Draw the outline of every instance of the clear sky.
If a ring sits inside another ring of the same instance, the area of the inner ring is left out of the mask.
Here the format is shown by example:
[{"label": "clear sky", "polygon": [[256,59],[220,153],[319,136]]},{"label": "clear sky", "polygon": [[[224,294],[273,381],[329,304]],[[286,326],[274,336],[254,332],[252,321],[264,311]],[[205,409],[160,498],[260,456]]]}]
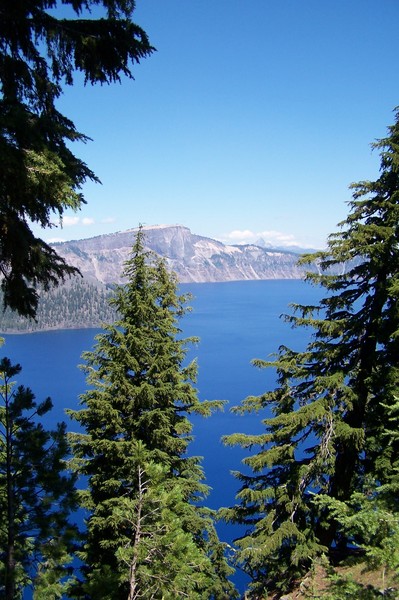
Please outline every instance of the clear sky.
[{"label": "clear sky", "polygon": [[87,203],[78,213],[67,213],[62,229],[52,229],[41,236],[48,240],[80,239],[127,229],[140,225],[179,224],[189,227],[192,232],[232,243],[251,242],[261,237],[274,244],[297,244],[303,247],[324,247],[327,236],[347,214],[350,182],[376,178],[379,167],[379,154],[371,151],[370,143],[386,134],[387,126],[393,123],[393,110],[399,103],[398,44],[399,0],[138,0],[134,20],[145,29],[157,51],[134,69],[135,81],[123,80],[121,85],[86,87],[77,84],[64,91],[59,109],[74,122],[78,129],[94,140],[85,145],[74,145],[74,150],[101,179],[102,185],[87,184],[84,189]]}]

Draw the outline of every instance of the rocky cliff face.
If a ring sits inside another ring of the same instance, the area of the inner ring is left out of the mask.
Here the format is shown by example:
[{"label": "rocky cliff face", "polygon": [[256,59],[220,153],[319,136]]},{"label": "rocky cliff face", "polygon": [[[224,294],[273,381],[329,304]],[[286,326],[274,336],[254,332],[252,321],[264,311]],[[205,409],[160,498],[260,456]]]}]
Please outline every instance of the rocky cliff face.
[{"label": "rocky cliff face", "polygon": [[[181,283],[196,282],[215,282],[239,280],[290,279],[299,279],[304,275],[304,269],[297,266],[298,255],[292,252],[287,252],[265,248],[255,245],[225,245],[219,241],[193,234],[188,228],[181,226],[156,226],[144,228],[147,247],[165,258],[170,268],[175,271]],[[87,280],[100,282],[104,284],[122,283],[121,275],[124,263],[129,257],[137,229],[75,241],[53,244],[56,251],[67,260],[69,264],[76,266]]]}]

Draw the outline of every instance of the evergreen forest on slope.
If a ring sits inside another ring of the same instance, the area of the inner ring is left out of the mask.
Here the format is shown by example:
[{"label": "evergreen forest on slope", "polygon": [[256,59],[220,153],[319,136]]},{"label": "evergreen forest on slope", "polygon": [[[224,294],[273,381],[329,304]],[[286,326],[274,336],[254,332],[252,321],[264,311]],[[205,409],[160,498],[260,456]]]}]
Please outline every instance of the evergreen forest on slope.
[{"label": "evergreen forest on slope", "polygon": [[[112,322],[116,316],[115,310],[110,306],[109,301],[112,296],[111,289],[84,281],[80,276],[75,276],[61,285],[41,293],[36,312],[35,318],[27,318],[13,311],[8,307],[4,309],[0,315],[0,333],[27,333],[31,332],[56,329],[95,328],[106,322]],[[0,303],[3,299],[3,294],[0,293]]]}]

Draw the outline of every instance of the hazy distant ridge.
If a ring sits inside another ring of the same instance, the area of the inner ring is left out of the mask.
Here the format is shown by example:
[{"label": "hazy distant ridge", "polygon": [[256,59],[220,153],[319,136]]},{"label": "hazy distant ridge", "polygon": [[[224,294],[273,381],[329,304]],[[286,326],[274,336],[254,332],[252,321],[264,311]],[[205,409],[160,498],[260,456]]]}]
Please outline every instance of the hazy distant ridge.
[{"label": "hazy distant ridge", "polygon": [[[146,241],[148,248],[165,258],[170,268],[175,271],[180,282],[213,282],[249,280],[284,279],[299,279],[303,277],[304,269],[297,266],[298,254],[291,251],[284,251],[256,245],[226,245],[219,241],[192,233],[187,227],[177,225],[145,227]],[[105,284],[120,283],[123,264],[129,256],[137,229],[131,229],[126,231],[103,235],[91,238],[54,244],[57,252],[65,258],[68,263],[78,267],[85,279]]]}]

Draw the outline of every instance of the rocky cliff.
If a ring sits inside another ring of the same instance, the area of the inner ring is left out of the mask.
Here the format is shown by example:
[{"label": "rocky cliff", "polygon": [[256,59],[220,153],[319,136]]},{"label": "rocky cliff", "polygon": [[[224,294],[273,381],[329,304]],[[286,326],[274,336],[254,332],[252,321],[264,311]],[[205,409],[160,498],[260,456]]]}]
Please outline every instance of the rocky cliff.
[{"label": "rocky cliff", "polygon": [[[40,294],[40,299],[36,321],[25,320],[8,309],[0,314],[0,333],[17,332],[23,333],[42,330],[89,327],[99,327],[102,322],[112,322],[115,316],[108,302],[111,292],[106,286],[116,283],[123,283],[121,276],[124,263],[130,255],[137,228],[127,231],[80,240],[54,244],[56,251],[66,259],[68,263],[78,267],[83,276],[65,280],[65,284]],[[212,239],[192,234],[188,228],[180,226],[157,226],[144,228],[147,247],[166,259],[169,267],[175,271],[181,283],[235,281],[233,280],[300,279],[305,271],[297,265],[298,254],[254,245],[227,245]],[[0,305],[2,300],[0,292]]]},{"label": "rocky cliff", "polygon": [[[219,241],[191,233],[188,228],[181,226],[153,226],[144,228],[147,247],[165,258],[170,268],[175,271],[181,283],[196,282],[214,282],[239,280],[298,279],[304,275],[304,269],[297,266],[298,254],[252,245],[225,245]],[[87,281],[97,281],[104,284],[121,283],[123,264],[129,256],[137,229],[131,229],[126,231],[75,241],[53,244],[56,251],[72,265],[77,266]]]}]

